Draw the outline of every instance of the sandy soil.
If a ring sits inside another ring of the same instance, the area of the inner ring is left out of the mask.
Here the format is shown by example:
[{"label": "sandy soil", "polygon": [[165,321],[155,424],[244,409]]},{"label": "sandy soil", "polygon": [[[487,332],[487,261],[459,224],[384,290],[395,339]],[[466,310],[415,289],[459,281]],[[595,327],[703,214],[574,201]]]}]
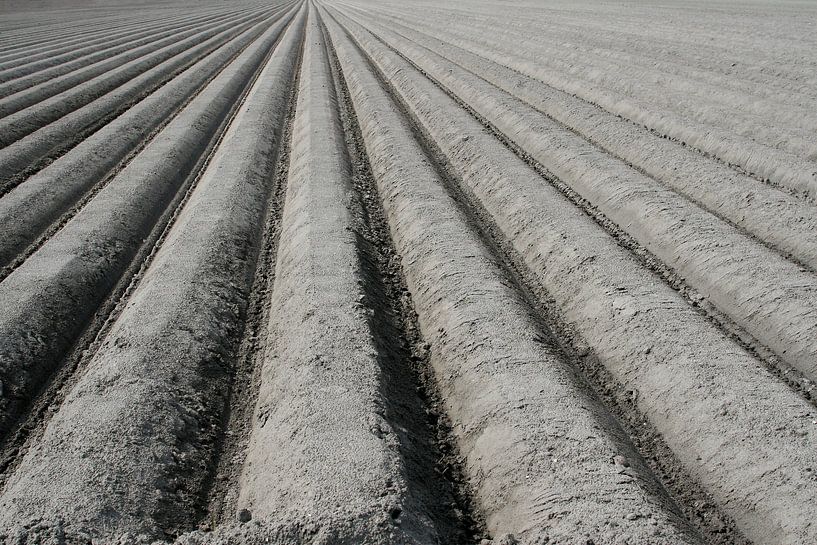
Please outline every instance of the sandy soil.
[{"label": "sandy soil", "polygon": [[802,3],[525,2],[509,4],[472,0],[451,3],[354,0],[5,2],[0,2],[0,409],[0,542],[11,544],[255,544],[804,544],[817,542],[817,202],[815,7]]}]

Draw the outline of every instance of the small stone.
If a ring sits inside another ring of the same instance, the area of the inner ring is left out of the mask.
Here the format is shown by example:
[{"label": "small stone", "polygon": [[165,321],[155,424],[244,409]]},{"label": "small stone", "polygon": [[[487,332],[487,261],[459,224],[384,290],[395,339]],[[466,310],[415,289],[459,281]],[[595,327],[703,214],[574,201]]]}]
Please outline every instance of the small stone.
[{"label": "small stone", "polygon": [[505,534],[499,537],[494,541],[499,545],[518,545],[518,541],[513,534]]},{"label": "small stone", "polygon": [[639,517],[639,515],[635,513],[629,513],[623,517],[627,520],[632,521],[637,520]]},{"label": "small stone", "polygon": [[617,455],[613,457],[613,462],[617,465],[625,467],[629,467],[630,465],[627,459],[627,458],[622,455]]},{"label": "small stone", "polygon": [[245,523],[249,522],[252,518],[252,516],[251,512],[247,509],[240,509],[237,514],[237,518],[240,522]]}]

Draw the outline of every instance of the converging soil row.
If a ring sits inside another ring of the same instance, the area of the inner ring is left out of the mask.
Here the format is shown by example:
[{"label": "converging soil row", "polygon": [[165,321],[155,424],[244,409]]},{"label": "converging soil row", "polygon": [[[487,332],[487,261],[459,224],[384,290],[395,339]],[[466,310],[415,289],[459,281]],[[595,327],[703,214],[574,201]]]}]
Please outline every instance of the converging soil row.
[{"label": "converging soil row", "polygon": [[[0,25],[0,534],[7,544],[253,543],[580,544],[800,544],[817,542],[817,212],[817,152],[813,61],[780,51],[807,51],[815,42],[793,19],[802,7],[786,6],[772,19],[760,3],[742,17],[739,32],[720,36],[718,23],[739,15],[731,4],[678,8],[639,5],[626,17],[607,6],[553,1],[498,7],[493,2],[417,3],[326,0],[185,4],[12,12]],[[730,68],[712,60],[739,46],[750,52]],[[765,27],[768,47],[757,50],[746,41]],[[677,23],[663,30],[642,25],[670,15]]]}]

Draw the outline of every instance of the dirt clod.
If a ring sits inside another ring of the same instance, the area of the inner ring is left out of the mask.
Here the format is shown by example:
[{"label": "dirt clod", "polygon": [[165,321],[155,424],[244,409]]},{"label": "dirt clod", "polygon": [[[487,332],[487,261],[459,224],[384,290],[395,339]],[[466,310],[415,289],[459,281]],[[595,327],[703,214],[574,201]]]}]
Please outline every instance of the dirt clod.
[{"label": "dirt clod", "polygon": [[248,522],[252,520],[252,516],[251,512],[247,509],[242,509],[238,511],[237,516],[238,521],[244,523]]}]

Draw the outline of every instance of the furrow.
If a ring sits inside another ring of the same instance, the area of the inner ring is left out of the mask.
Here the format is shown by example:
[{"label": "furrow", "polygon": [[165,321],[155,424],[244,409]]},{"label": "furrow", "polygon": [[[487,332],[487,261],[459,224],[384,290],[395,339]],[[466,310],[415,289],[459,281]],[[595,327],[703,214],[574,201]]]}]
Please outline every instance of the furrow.
[{"label": "furrow", "polygon": [[[262,32],[263,27],[254,32],[247,32],[207,56],[69,151],[53,163],[29,178],[0,199],[0,229],[7,234],[0,243],[0,269],[6,269],[0,278],[4,277],[46,240],[57,229],[63,225],[106,183],[111,179],[188,103]],[[288,21],[286,12],[280,15],[274,25],[280,27]]]},{"label": "furrow", "polygon": [[[15,58],[22,54],[31,54],[29,50],[43,49],[43,52],[60,53],[53,47],[60,47],[82,41],[100,38],[104,39],[119,32],[127,31],[141,24],[149,23],[163,17],[159,14],[154,14],[152,18],[147,15],[143,21],[139,21],[134,17],[135,13],[131,13],[114,18],[108,17],[98,17],[90,22],[86,20],[79,24],[75,21],[66,23],[67,31],[62,33],[59,28],[42,29],[37,35],[19,36],[14,40],[14,45],[4,48],[4,52],[0,57],[0,61],[4,62],[8,58]],[[80,15],[84,19],[88,19]]]},{"label": "furrow", "polygon": [[93,47],[91,54],[81,55],[73,60],[64,56],[6,71],[0,72],[0,97],[5,98],[25,90],[28,93],[40,93],[46,86],[52,94],[68,89],[147,53],[223,22],[231,22],[225,17],[216,17],[201,21],[182,20],[174,25],[163,24],[159,28],[141,32],[132,38],[118,46],[116,42],[106,43],[104,49]]},{"label": "furrow", "polygon": [[[2,529],[13,532],[29,521],[58,516],[72,522],[59,527],[67,539],[92,539],[107,542],[142,542],[171,537],[187,529],[200,517],[201,501],[226,400],[226,393],[255,267],[275,157],[304,17],[302,10],[267,61],[195,187],[133,293],[43,433],[11,477],[0,496]],[[45,535],[52,529],[46,523],[35,530]],[[271,43],[258,51],[267,58]],[[70,502],[70,498],[88,498],[83,502]],[[106,476],[99,475],[99,467],[106,467]]]},{"label": "furrow", "polygon": [[817,271],[817,242],[810,236],[817,228],[814,206],[747,176],[738,174],[732,169],[675,142],[659,137],[648,130],[622,119],[580,99],[557,90],[508,67],[499,65],[476,54],[399,24],[400,30],[392,30],[523,101],[644,174],[652,177],[705,208],[709,212],[728,222],[789,259],[813,271]]},{"label": "furrow", "polygon": [[[672,19],[672,24],[658,26],[652,18],[648,24],[637,18],[652,17],[651,8],[642,12],[614,13],[615,7],[596,19],[589,12],[581,13],[583,6],[573,4],[566,10],[553,10],[541,5],[534,11],[529,4],[526,10],[503,9],[500,17],[496,17],[495,6],[473,11],[474,4],[459,10],[450,5],[443,8],[429,6],[423,13],[431,20],[444,20],[454,13],[458,22],[467,22],[474,29],[485,30],[486,16],[494,23],[492,37],[508,29],[545,44],[563,40],[562,33],[567,29],[578,33],[571,40],[561,42],[566,49],[582,49],[597,40],[602,54],[614,42],[623,43],[625,49],[668,56],[675,64],[705,65],[708,70],[726,75],[734,79],[747,78],[755,84],[774,90],[775,86],[782,86],[804,95],[809,93],[809,57],[795,59],[792,53],[796,49],[803,53],[808,47],[806,37],[808,33],[807,18],[799,14],[763,13],[759,10],[744,18],[733,11],[709,10],[710,4],[683,14],[677,9],[662,10],[666,20]],[[735,23],[737,19],[751,23],[743,37],[752,37],[738,44],[729,40],[737,34],[718,31],[700,34],[695,31],[707,24],[723,25]],[[413,15],[406,7],[378,3],[378,11],[388,10],[397,15]],[[721,62],[737,51],[742,51],[736,63]],[[755,37],[760,34],[772,39],[760,43]],[[794,36],[783,44],[776,38]],[[562,17],[569,11],[575,11],[567,21]],[[550,42],[541,40],[539,36],[550,38]],[[606,10],[596,10],[595,15]],[[634,41],[635,35],[642,39]]]},{"label": "furrow", "polygon": [[[99,72],[92,67],[44,83],[34,88],[0,99],[0,132],[3,136],[0,145],[6,146],[30,134],[36,130],[91,102],[96,98],[111,91],[157,65],[182,53],[213,37],[222,37],[226,40],[251,26],[262,22],[269,16],[269,12],[242,18],[238,21],[218,24],[208,29],[181,33],[182,39],[177,40],[175,36],[156,42],[160,47],[154,50],[154,43],[120,54],[125,63]],[[91,72],[92,79],[84,82],[82,72]],[[119,62],[115,60],[99,62],[104,69],[107,64]]]},{"label": "furrow", "polygon": [[324,0],[0,0],[0,543],[11,545],[405,545],[799,545],[817,543],[817,105],[817,36],[812,29],[817,7],[795,0],[738,5],[726,0],[658,4],[557,0]]},{"label": "furrow", "polygon": [[[0,195],[3,195],[50,162],[90,136],[100,128],[149,95],[156,89],[183,71],[194,65],[202,58],[241,34],[241,30],[228,30],[174,56],[117,88],[95,99],[88,104],[33,132],[27,136],[0,150]],[[243,30],[245,34],[258,36],[272,21],[264,21]]]},{"label": "furrow", "polygon": [[[596,59],[622,58],[622,55],[611,55],[610,46],[620,40],[622,36],[619,32],[610,32],[611,28],[597,28],[595,33],[578,42],[576,33],[586,32],[589,18],[577,19],[574,24],[565,25],[564,21],[551,20],[546,25],[529,17],[518,18],[515,22],[511,16],[494,27],[495,31],[492,38],[502,41],[520,32],[525,32],[525,47],[533,52],[553,57],[553,45],[565,39],[560,45],[564,46],[570,44],[561,56],[557,56],[545,62],[550,62],[568,59],[581,63],[580,59],[587,61],[589,57],[578,57],[582,53],[591,55],[589,64],[599,66]],[[729,64],[718,66],[717,57],[726,53],[736,44],[731,44],[722,49],[705,53],[710,69],[716,72],[725,72],[718,81],[720,85],[732,84],[746,76],[753,78],[751,93],[769,96],[782,91],[781,100],[786,100],[785,91],[780,88],[781,84],[787,90],[794,89],[798,94],[803,95],[802,79],[796,78],[785,82],[786,75],[781,70],[776,73],[758,74],[747,74],[745,69],[754,67],[745,65],[738,69],[729,68]],[[644,60],[659,51],[677,55],[672,65],[662,65],[670,71],[677,70],[679,65],[684,68],[685,59],[677,59],[678,55],[696,49],[691,47],[685,51],[672,51],[664,36],[653,34],[648,38],[654,41],[650,45],[627,43],[624,37],[623,48],[625,63],[633,57],[626,54],[634,51],[639,54],[633,65],[642,64]],[[468,14],[470,29],[484,31],[487,27],[487,21],[481,17]],[[645,64],[650,83],[660,84],[666,81],[655,77],[651,71],[660,65],[654,62]],[[714,89],[703,87],[696,89],[686,86],[685,81],[673,80],[673,84],[680,83],[682,88],[696,94]],[[718,89],[723,95],[716,97],[702,95],[705,100],[721,101],[735,96]],[[740,103],[741,107],[748,106],[746,110],[754,110],[764,104],[762,100],[755,104]],[[705,72],[701,82],[710,81],[714,74]],[[803,47],[802,40],[796,40],[786,45],[790,46]],[[614,69],[611,62],[600,66],[604,70]],[[633,28],[635,32],[643,35],[647,34],[644,28]],[[581,67],[571,66],[570,70],[575,73],[581,73]],[[770,60],[782,68],[779,57]],[[675,42],[674,47],[683,48],[688,45]],[[673,76],[665,71],[660,71],[665,78]],[[663,30],[678,30],[677,25]],[[392,9],[391,15],[400,15],[396,10]],[[595,48],[587,49],[589,44],[596,44]],[[764,50],[755,49],[754,54],[760,53]],[[800,96],[797,101],[805,105]],[[634,74],[631,72],[626,75],[633,78]],[[797,85],[796,79],[800,79],[801,85]],[[404,9],[403,18],[407,15]],[[763,79],[756,79],[759,75]]]},{"label": "furrow", "polygon": [[294,114],[296,106],[306,32],[301,31],[301,42],[298,47],[297,60],[293,66],[284,122],[280,130],[279,144],[276,148],[272,183],[252,288],[249,298],[245,326],[237,353],[235,367],[230,385],[229,402],[223,418],[224,433],[219,442],[216,453],[216,470],[207,488],[207,512],[199,525],[202,530],[209,531],[228,522],[238,511],[236,505],[239,478],[246,453],[260,380],[261,360],[266,350],[268,340],[266,330],[270,315],[270,298],[275,279],[275,266],[281,230],[281,220],[288,180]]},{"label": "furrow", "polygon": [[435,530],[426,514],[413,502],[395,432],[385,417],[386,405],[381,394],[378,355],[367,314],[364,282],[353,223],[351,174],[323,39],[312,7],[307,32],[292,137],[291,156],[271,303],[267,350],[262,362],[258,398],[236,503],[262,525],[256,530],[274,538],[276,543],[330,542],[335,543],[424,543],[436,541]]},{"label": "furrow", "polygon": [[[51,15],[59,19],[60,26],[43,27],[41,24],[36,36],[33,32],[26,36],[15,36],[12,40],[15,44],[3,47],[3,51],[8,51],[12,48],[54,47],[69,40],[91,40],[127,32],[140,25],[190,15],[190,8],[177,3],[175,7],[153,9],[149,7],[135,5],[112,13],[105,14],[96,9],[84,12],[73,10],[61,13],[52,10]],[[209,16],[249,11],[263,4],[253,3],[242,3],[235,6],[228,7],[216,4],[197,6],[196,15]]]},{"label": "furrow", "polygon": [[[44,56],[50,54],[58,54],[75,47],[77,43],[98,39],[103,41],[116,32],[111,30],[110,24],[116,25],[117,21],[101,21],[96,23],[96,27],[84,32],[76,27],[76,23],[72,23],[73,31],[67,34],[58,33],[55,35],[53,30],[44,30],[40,33],[48,37],[22,37],[14,41],[13,45],[1,49],[0,56],[0,64],[3,68],[15,66],[26,62],[35,55]],[[121,32],[139,24],[135,21],[118,21],[121,25],[117,31]]]},{"label": "furrow", "polygon": [[160,234],[172,211],[169,207],[195,178],[239,99],[271,47],[280,37],[280,26],[268,30],[223,71],[169,124],[66,225],[0,283],[0,297],[4,302],[0,315],[0,378],[3,384],[0,424],[3,436],[47,380],[60,366],[61,360],[93,316],[95,311],[143,247]]},{"label": "furrow", "polygon": [[[656,68],[663,74],[684,77],[693,82],[705,83],[721,88],[763,98],[777,97],[784,104],[802,108],[809,103],[799,93],[792,93],[792,86],[781,78],[769,78],[757,79],[744,72],[719,66],[711,59],[707,70],[697,65],[689,58],[672,57],[665,48],[635,47],[619,34],[586,33],[584,28],[573,26],[567,27],[560,22],[552,21],[545,27],[540,22],[536,26],[540,31],[545,29],[557,39],[563,40],[572,47],[593,53],[602,57],[645,68]],[[684,52],[676,50],[675,55]],[[662,40],[662,45],[666,45],[666,41]]]},{"label": "furrow", "polygon": [[[632,63],[611,61],[595,52],[581,51],[581,47],[568,49],[554,43],[561,33],[557,30],[546,38],[536,35],[526,35],[523,49],[537,58],[538,64],[563,73],[584,84],[600,86],[637,100],[646,109],[671,113],[699,123],[704,129],[716,127],[772,149],[779,149],[804,158],[817,158],[817,151],[809,134],[817,127],[817,119],[809,106],[780,108],[785,97],[776,97],[772,100],[745,94],[656,71],[651,67],[635,67]],[[506,42],[519,31],[501,24],[491,39]],[[486,21],[469,24],[469,33],[486,31]]]},{"label": "furrow", "polygon": [[360,127],[340,65],[324,24],[320,28],[328,49],[329,60],[348,152],[352,165],[352,184],[362,212],[357,227],[357,237],[363,271],[365,298],[370,309],[370,322],[383,371],[381,388],[386,404],[386,416],[397,432],[413,496],[423,503],[444,543],[470,543],[485,533],[483,520],[475,505],[475,500],[465,476],[461,455],[452,431],[452,423],[445,413],[439,391],[434,382],[428,345],[423,337],[398,254],[394,245],[371,166]]},{"label": "furrow", "polygon": [[446,22],[444,30],[440,28],[440,23],[430,23],[428,19],[419,24],[414,17],[414,25],[429,29],[432,34],[485,57],[500,64],[514,68],[524,74],[564,92],[575,95],[612,113],[696,149],[705,154],[716,157],[727,164],[736,165],[760,179],[787,189],[802,197],[813,200],[817,195],[817,171],[813,162],[802,157],[757,143],[716,126],[708,126],[694,121],[686,117],[663,110],[650,109],[633,98],[593,83],[579,80],[571,75],[544,65],[534,53],[522,47],[510,50],[504,42],[475,38],[473,34],[462,29],[458,23]]},{"label": "furrow", "polygon": [[168,33],[189,28],[212,21],[227,19],[232,14],[226,13],[195,16],[184,15],[151,23],[145,22],[135,29],[110,36],[105,36],[98,40],[83,41],[62,54],[51,52],[43,54],[41,58],[6,68],[3,63],[0,63],[0,80],[4,83],[1,87],[5,96],[11,93],[8,89],[25,84],[32,86],[56,75],[60,75],[127,50],[142,42]]},{"label": "furrow", "polygon": [[[426,74],[433,81],[444,90],[462,107],[475,117],[501,142],[592,219],[615,239],[623,247],[629,250],[644,267],[660,276],[690,304],[705,316],[725,334],[759,360],[773,375],[786,384],[805,399],[814,404],[817,389],[814,382],[792,367],[717,308],[707,299],[691,286],[675,271],[653,255],[642,245],[596,209],[592,204],[561,181],[557,179],[543,166],[473,109],[435,80]],[[799,261],[789,256],[792,262],[802,265]],[[806,217],[798,221],[809,221]],[[414,66],[422,73],[420,67]],[[808,268],[803,265],[805,273]]]},{"label": "furrow", "polygon": [[429,342],[434,376],[464,459],[464,466],[491,538],[500,543],[519,539],[530,543],[579,539],[608,543],[618,539],[634,543],[699,543],[701,538],[686,524],[619,427],[539,327],[523,299],[454,198],[413,135],[411,129],[360,54],[331,19],[326,20],[354,104],[390,228],[401,259],[424,337]]},{"label": "furrow", "polygon": [[390,44],[402,51],[510,139],[666,264],[722,312],[787,363],[813,381],[817,378],[817,277],[785,259],[649,177],[635,170],[526,104],[454,65],[441,62],[436,54],[419,48],[386,30]]},{"label": "furrow", "polygon": [[758,543],[800,543],[815,540],[811,498],[817,485],[811,476],[817,435],[813,422],[817,411],[767,372],[756,359],[728,339],[665,284],[649,272],[592,221],[486,131],[484,127],[432,83],[354,24],[349,22],[352,33],[423,128],[428,131],[466,185],[485,208],[563,313],[563,320],[574,328],[613,377],[634,394],[637,407],[661,434],[687,469],[712,495],[750,539]]}]

